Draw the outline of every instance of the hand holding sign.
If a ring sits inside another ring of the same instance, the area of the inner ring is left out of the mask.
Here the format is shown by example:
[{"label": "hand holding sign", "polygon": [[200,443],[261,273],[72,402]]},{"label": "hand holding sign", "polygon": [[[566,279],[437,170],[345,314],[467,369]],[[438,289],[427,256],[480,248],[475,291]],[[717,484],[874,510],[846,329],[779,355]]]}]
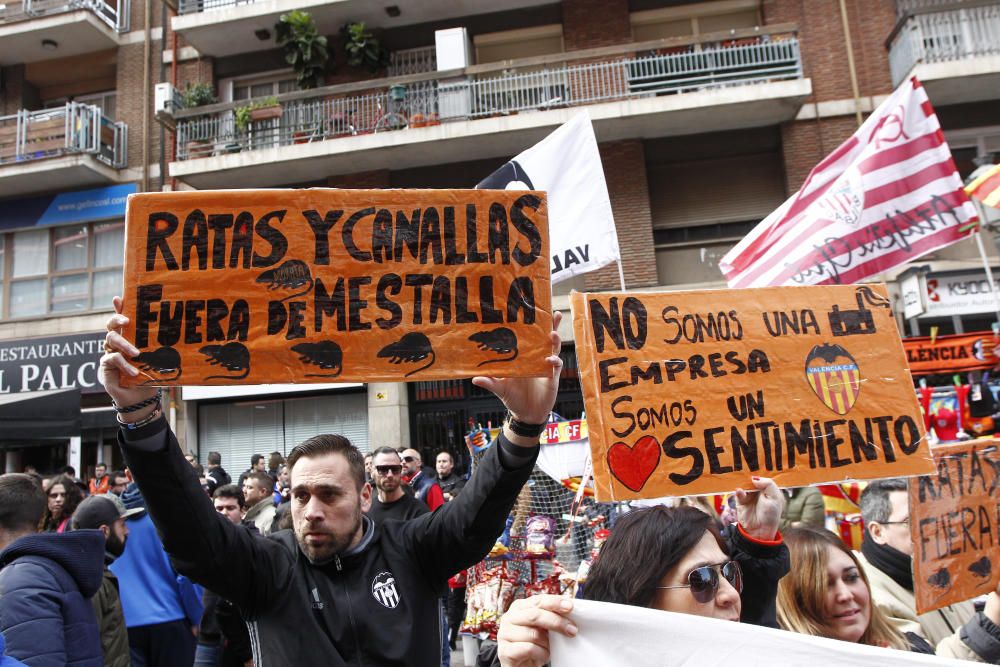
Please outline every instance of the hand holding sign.
[{"label": "hand holding sign", "polygon": [[773,541],[776,535],[785,503],[784,495],[772,479],[759,477],[752,477],[752,482],[757,491],[736,490],[737,514],[739,524],[747,534],[755,539],[767,541]]},{"label": "hand holding sign", "polygon": [[[126,406],[135,404],[152,397],[157,392],[154,387],[139,385],[131,387],[122,387],[120,380],[123,373],[133,377],[138,376],[139,371],[125,359],[134,359],[140,351],[121,335],[121,329],[129,323],[128,318],[121,314],[122,308],[122,299],[116,296],[113,300],[115,312],[108,320],[106,327],[108,332],[105,341],[105,354],[101,357],[99,378],[105,389],[118,406]],[[139,419],[146,414],[137,412],[133,415]]]},{"label": "hand holding sign", "polygon": [[566,617],[573,608],[572,600],[556,595],[542,594],[514,601],[504,616],[497,638],[498,646],[498,655],[504,667],[541,667],[549,662],[549,632],[554,631],[571,637],[577,634],[577,627]]},{"label": "hand holding sign", "polygon": [[503,403],[515,419],[531,424],[541,424],[546,422],[555,403],[562,366],[562,361],[558,354],[561,347],[561,340],[557,332],[562,314],[556,310],[552,319],[553,325],[550,334],[551,353],[545,360],[550,366],[550,372],[545,376],[533,378],[502,378],[479,376],[473,378],[473,384],[493,392]]}]

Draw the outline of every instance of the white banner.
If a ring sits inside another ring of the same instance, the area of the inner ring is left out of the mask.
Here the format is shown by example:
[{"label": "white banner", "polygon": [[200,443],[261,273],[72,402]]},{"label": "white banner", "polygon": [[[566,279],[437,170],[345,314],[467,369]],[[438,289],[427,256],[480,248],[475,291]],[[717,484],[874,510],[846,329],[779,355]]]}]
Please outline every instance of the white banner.
[{"label": "white banner", "polygon": [[476,189],[541,190],[548,193],[548,217],[550,237],[552,284],[602,267],[620,259],[617,235],[602,165],[591,121],[587,113],[580,113],[537,144],[521,153],[478,184]]},{"label": "white banner", "polygon": [[621,665],[629,667],[661,666],[720,667],[755,667],[834,665],[838,667],[906,667],[922,665],[945,667],[967,667],[967,662],[816,637],[767,628],[696,616],[586,600],[574,600],[574,609],[570,615],[580,633],[571,639],[553,631],[549,636],[552,667],[578,667],[582,665]]}]

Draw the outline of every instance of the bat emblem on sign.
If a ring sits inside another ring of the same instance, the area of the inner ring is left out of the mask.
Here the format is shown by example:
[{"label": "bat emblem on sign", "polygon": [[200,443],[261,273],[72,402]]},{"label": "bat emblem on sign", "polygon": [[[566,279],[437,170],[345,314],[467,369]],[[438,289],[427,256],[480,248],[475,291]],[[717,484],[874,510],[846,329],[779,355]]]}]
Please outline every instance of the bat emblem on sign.
[{"label": "bat emblem on sign", "polygon": [[823,404],[838,415],[844,415],[852,409],[860,393],[862,379],[860,370],[852,355],[840,345],[830,344],[821,344],[813,347],[807,356],[805,363],[805,375],[810,387]]}]

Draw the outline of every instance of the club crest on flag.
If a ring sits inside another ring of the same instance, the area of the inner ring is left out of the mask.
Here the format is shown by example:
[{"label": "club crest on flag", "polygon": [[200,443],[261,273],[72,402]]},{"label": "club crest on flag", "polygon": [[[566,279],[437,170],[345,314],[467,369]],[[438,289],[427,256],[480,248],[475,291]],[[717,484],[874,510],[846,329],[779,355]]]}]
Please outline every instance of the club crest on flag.
[{"label": "club crest on flag", "polygon": [[833,187],[828,195],[818,203],[819,208],[826,213],[826,218],[854,228],[858,226],[864,206],[864,192],[859,171],[855,168],[849,168],[837,184]]},{"label": "club crest on flag", "polygon": [[390,572],[380,572],[374,579],[372,583],[372,593],[374,598],[381,604],[387,608],[391,609],[397,607],[400,602],[400,598],[395,583],[394,575]]},{"label": "club crest on flag", "polygon": [[842,346],[834,344],[821,344],[813,347],[805,361],[805,376],[812,390],[822,403],[838,415],[846,415],[857,401],[861,388],[861,371],[853,356]]}]

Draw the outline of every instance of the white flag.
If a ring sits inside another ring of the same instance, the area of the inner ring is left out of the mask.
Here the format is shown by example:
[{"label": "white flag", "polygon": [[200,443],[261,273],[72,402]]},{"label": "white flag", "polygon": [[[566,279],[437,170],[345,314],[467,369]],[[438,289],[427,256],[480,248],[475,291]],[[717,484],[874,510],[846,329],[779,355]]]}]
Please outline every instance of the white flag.
[{"label": "white flag", "polygon": [[838,667],[961,667],[969,662],[812,636],[729,621],[638,607],[576,599],[569,617],[578,626],[579,634],[571,639],[557,632],[549,633],[551,667],[576,667],[582,665],[622,666],[627,667],[667,666],[718,667],[736,665],[745,667],[806,666],[832,665]]},{"label": "white flag", "polygon": [[537,144],[521,153],[478,184],[476,189],[538,190],[547,191],[551,258],[551,283],[555,283],[597,269],[620,259],[617,235],[602,165],[590,118],[586,113],[580,113]]},{"label": "white flag", "polygon": [[921,84],[915,78],[905,81],[866,121],[857,132],[812,170],[801,189],[755,228],[719,262],[730,288],[794,285],[852,284],[967,237],[977,216],[964,188],[932,107]]}]

